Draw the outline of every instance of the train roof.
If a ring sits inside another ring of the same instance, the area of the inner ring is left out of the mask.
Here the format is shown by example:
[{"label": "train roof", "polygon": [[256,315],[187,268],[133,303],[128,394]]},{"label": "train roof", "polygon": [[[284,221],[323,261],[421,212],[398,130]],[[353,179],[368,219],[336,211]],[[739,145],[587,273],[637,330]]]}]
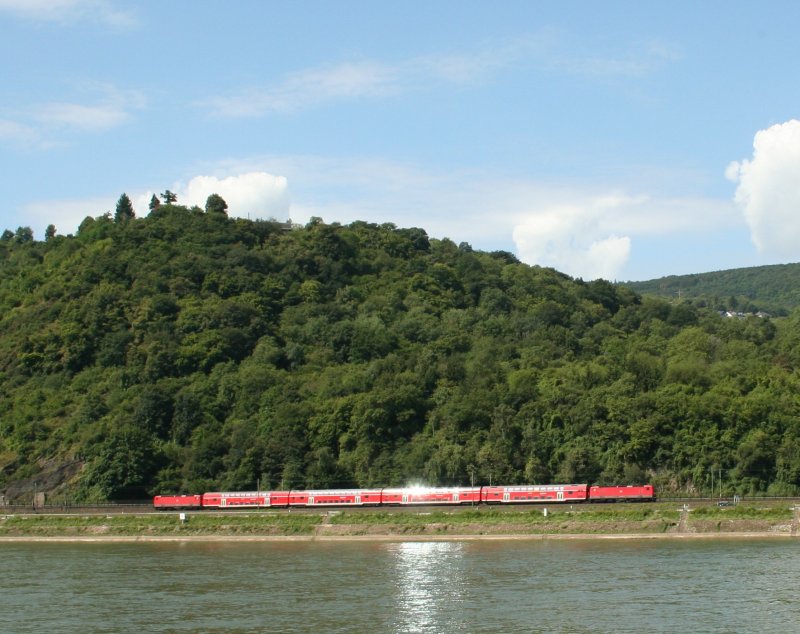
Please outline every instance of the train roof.
[{"label": "train roof", "polygon": [[416,487],[390,487],[382,489],[384,493],[413,493],[417,494],[432,493],[457,493],[466,491],[473,492],[478,491],[482,488],[478,486],[472,487]]},{"label": "train roof", "polygon": [[326,495],[352,495],[375,494],[380,494],[382,489],[378,488],[374,489],[336,489],[314,490],[292,490],[290,494]]}]

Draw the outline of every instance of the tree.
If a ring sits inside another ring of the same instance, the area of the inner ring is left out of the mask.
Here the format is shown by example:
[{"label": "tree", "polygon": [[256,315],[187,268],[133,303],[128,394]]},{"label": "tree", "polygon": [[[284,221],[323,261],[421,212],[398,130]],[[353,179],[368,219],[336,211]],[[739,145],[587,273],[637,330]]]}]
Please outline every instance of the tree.
[{"label": "tree", "polygon": [[123,223],[133,219],[135,216],[134,210],[130,199],[125,192],[120,197],[116,205],[114,220],[117,223]]},{"label": "tree", "polygon": [[34,240],[32,228],[25,226],[27,227],[18,227],[15,234],[15,241],[19,243],[24,243],[31,242]]},{"label": "tree", "polygon": [[210,195],[207,199],[205,209],[206,213],[211,214],[227,215],[227,210],[228,206],[224,199],[219,195],[215,193]]},{"label": "tree", "polygon": [[756,429],[746,436],[740,444],[736,453],[737,461],[737,474],[749,484],[751,492],[765,490],[767,485],[773,478],[775,470],[776,455],[775,439],[762,429]]},{"label": "tree", "polygon": [[159,455],[153,443],[153,437],[144,430],[128,423],[112,430],[107,439],[100,445],[96,458],[86,470],[83,477],[84,487],[93,488],[105,499],[129,498],[143,497],[149,493],[147,489],[158,467]]},{"label": "tree", "polygon": [[149,211],[151,212],[158,208],[159,207],[161,203],[158,197],[154,194],[153,194],[149,203]]},{"label": "tree", "polygon": [[166,391],[154,386],[147,386],[140,396],[133,413],[133,421],[135,426],[159,438],[165,438],[169,435],[174,409],[174,405],[171,397]]},{"label": "tree", "polygon": [[56,228],[53,224],[49,224],[51,225],[48,225],[45,231],[45,240],[49,242],[50,241],[55,237],[56,233]]},{"label": "tree", "polygon": [[177,202],[177,195],[169,190],[167,188],[161,195],[163,199],[165,204],[171,204]]}]

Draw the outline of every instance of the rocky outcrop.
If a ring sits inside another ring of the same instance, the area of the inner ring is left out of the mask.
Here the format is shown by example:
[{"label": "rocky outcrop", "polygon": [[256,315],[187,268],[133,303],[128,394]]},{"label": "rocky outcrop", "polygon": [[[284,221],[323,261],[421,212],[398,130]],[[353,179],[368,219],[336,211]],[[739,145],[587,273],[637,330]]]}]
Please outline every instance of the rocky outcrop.
[{"label": "rocky outcrop", "polygon": [[80,472],[84,464],[80,459],[67,462],[59,462],[52,460],[41,464],[42,470],[32,477],[19,479],[8,483],[5,489],[0,491],[0,497],[8,504],[32,502],[35,495],[43,493],[47,496],[63,489],[65,485],[75,478]]}]

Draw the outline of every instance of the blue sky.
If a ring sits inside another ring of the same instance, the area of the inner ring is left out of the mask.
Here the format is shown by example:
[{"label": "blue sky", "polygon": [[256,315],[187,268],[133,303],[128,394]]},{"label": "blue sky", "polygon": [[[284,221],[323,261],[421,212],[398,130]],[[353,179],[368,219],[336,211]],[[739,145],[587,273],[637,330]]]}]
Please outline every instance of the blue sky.
[{"label": "blue sky", "polygon": [[476,249],[514,251],[524,262],[554,267],[576,277],[632,280],[800,260],[800,84],[798,74],[800,2],[492,2],[456,1],[356,2],[248,1],[0,0],[0,62],[5,88],[0,97],[0,228],[32,227],[38,239],[50,222],[63,234],[74,232],[82,219],[112,210],[122,191],[132,197],[138,216],[145,215],[150,194],[172,189],[181,203],[202,205],[211,192],[224,196],[231,215],[307,222],[311,216],[344,223],[359,220],[425,228],[432,237],[470,242]]}]

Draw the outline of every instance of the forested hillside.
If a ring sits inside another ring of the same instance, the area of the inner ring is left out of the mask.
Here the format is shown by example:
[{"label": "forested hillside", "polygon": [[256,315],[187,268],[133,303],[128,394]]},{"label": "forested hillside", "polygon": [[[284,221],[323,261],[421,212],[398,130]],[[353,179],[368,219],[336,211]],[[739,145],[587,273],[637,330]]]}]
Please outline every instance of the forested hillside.
[{"label": "forested hillside", "polygon": [[735,269],[688,275],[672,276],[641,282],[628,282],[624,284],[639,293],[690,302],[694,304],[719,310],[750,313],[765,311],[773,315],[785,315],[800,306],[800,263]]},{"label": "forested hillside", "polygon": [[800,312],[781,319],[728,319],[693,305],[645,298],[601,280],[587,283],[544,268],[524,265],[507,252],[483,253],[447,240],[430,239],[423,230],[357,222],[345,227],[315,219],[305,227],[228,218],[222,203],[203,210],[165,203],[141,220],[121,214],[85,219],[76,236],[49,235],[37,242],[27,230],[6,231],[0,243],[0,492],[8,499],[29,499],[34,490],[81,500],[140,498],[153,493],[226,489],[374,486],[424,482],[429,484],[551,482],[655,483],[662,490],[709,491],[712,471],[728,492],[798,492],[800,485]]}]

